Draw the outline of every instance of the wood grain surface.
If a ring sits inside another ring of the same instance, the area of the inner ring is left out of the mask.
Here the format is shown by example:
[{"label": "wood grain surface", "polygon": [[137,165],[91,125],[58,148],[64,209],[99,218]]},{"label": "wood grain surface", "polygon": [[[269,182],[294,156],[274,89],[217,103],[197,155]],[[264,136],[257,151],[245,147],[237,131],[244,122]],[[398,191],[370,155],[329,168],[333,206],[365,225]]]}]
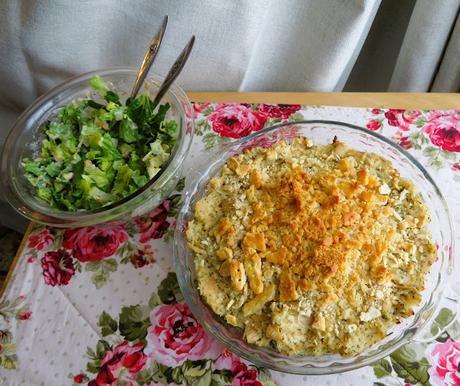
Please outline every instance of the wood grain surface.
[{"label": "wood grain surface", "polygon": [[413,109],[460,109],[460,93],[325,93],[319,92],[315,93],[311,92],[302,93],[296,92],[249,92],[245,93],[233,92],[199,92],[187,92],[190,100],[198,102],[236,102],[259,103],[271,103],[336,106],[361,107],[379,107]]}]

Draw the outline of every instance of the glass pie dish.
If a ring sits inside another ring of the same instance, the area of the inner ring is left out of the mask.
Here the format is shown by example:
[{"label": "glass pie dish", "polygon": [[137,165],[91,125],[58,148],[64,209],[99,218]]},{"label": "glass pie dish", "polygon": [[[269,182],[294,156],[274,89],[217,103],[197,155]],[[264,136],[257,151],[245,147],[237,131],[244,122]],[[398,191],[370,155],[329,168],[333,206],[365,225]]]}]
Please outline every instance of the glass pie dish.
[{"label": "glass pie dish", "polygon": [[[186,187],[183,206],[178,216],[174,244],[174,263],[180,287],[189,306],[193,313],[206,330],[232,352],[258,365],[284,372],[297,374],[312,375],[337,373],[352,370],[372,363],[388,355],[398,348],[412,341],[429,341],[441,334],[448,324],[454,321],[458,306],[457,296],[450,288],[449,284],[454,264],[454,232],[447,205],[437,185],[420,163],[406,151],[382,135],[350,124],[331,121],[303,121],[292,123],[285,123],[273,126],[231,143],[222,145],[216,148],[202,160],[201,165],[187,171]],[[336,137],[355,150],[376,153],[390,161],[403,177],[414,183],[430,210],[431,218],[428,228],[431,232],[433,241],[438,246],[438,259],[431,267],[422,296],[422,301],[414,310],[414,314],[388,330],[386,337],[376,344],[358,355],[350,357],[343,357],[337,354],[317,356],[289,356],[269,348],[263,348],[249,344],[243,338],[243,331],[229,325],[209,308],[199,294],[194,265],[194,255],[188,247],[184,234],[187,222],[193,215],[194,204],[206,193],[207,182],[219,171],[229,158],[249,148],[256,146],[268,147],[282,139],[289,141],[298,136],[308,137],[316,144],[329,144]],[[441,307],[447,307],[453,310],[452,318],[441,326],[435,319]]]},{"label": "glass pie dish", "polygon": [[[43,134],[41,129],[45,123],[56,115],[60,108],[75,100],[87,97],[98,98],[97,93],[89,86],[89,80],[97,74],[106,82],[109,88],[119,95],[123,102],[128,98],[137,73],[136,69],[120,67],[89,72],[67,80],[38,99],[19,117],[5,141],[1,162],[1,178],[6,200],[21,214],[33,221],[56,227],[80,227],[143,215],[160,204],[175,188],[181,175],[184,159],[191,145],[193,134],[193,110],[184,90],[173,84],[163,98],[161,103],[169,103],[171,107],[167,114],[167,120],[174,119],[178,122],[178,138],[171,155],[158,173],[144,186],[128,196],[112,204],[91,210],[65,211],[50,207],[46,202],[37,198],[35,190],[26,178],[21,162],[23,158],[33,158],[39,150]],[[146,78],[142,92],[147,92],[153,98],[163,80],[160,76],[151,75]]]}]

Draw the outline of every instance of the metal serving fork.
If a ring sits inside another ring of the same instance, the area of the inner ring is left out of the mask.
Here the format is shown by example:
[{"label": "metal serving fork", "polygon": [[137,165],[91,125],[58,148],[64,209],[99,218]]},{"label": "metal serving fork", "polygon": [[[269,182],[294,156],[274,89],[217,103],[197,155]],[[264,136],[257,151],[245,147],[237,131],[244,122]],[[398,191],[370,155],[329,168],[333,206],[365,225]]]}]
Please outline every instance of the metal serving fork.
[{"label": "metal serving fork", "polygon": [[[157,55],[168,23],[168,16],[165,16],[159,30],[152,40],[146,52],[138,73],[130,96],[131,99],[136,97]],[[173,82],[181,72],[184,66],[187,61],[193,47],[195,39],[195,36],[193,35],[176,60],[169,70],[156,95],[153,102],[154,109],[156,107]]]}]

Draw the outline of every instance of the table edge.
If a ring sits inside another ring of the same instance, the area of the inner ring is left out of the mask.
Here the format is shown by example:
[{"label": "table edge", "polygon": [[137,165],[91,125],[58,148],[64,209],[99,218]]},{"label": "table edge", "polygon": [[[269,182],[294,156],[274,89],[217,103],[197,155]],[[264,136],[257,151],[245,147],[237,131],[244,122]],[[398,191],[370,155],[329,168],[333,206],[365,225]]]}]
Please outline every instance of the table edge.
[{"label": "table edge", "polygon": [[2,287],[0,289],[0,299],[2,299],[10,283],[15,270],[18,264],[20,258],[25,247],[26,242],[28,241],[28,237],[32,231],[34,225],[33,222],[30,222],[22,238],[21,242],[8,270],[5,280]]},{"label": "table edge", "polygon": [[373,92],[342,92],[338,93],[334,92],[234,92],[212,91],[190,91],[186,94],[194,102],[261,103],[295,104],[310,105],[339,106],[346,107],[370,107],[393,108],[416,109],[451,109],[460,108],[460,93],[411,93],[407,92],[397,93]]}]

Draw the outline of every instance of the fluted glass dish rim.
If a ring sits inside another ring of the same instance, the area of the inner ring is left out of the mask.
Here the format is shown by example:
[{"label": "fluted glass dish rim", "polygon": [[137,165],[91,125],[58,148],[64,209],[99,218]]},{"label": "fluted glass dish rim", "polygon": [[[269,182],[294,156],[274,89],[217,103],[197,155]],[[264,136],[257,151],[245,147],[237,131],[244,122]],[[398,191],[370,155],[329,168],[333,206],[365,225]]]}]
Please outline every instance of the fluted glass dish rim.
[{"label": "fluted glass dish rim", "polygon": [[[184,202],[177,219],[173,246],[174,262],[179,284],[186,302],[197,319],[209,333],[231,351],[257,365],[288,373],[306,375],[334,374],[352,370],[368,365],[388,355],[392,352],[415,339],[432,322],[434,314],[441,301],[445,287],[450,280],[454,265],[454,229],[447,203],[436,183],[424,167],[407,151],[383,135],[349,123],[329,120],[305,120],[296,122],[281,123],[264,129],[229,144],[223,145],[212,153],[209,159],[204,163],[207,168],[186,174],[194,181],[189,182],[184,198]],[[402,333],[384,347],[374,349],[376,345],[362,353],[352,357],[345,357],[334,360],[328,365],[315,363],[319,357],[294,357],[281,354],[276,350],[262,348],[248,344],[241,339],[229,339],[222,331],[236,329],[228,325],[207,306],[199,294],[192,277],[194,270],[192,253],[187,247],[185,238],[183,233],[188,219],[192,217],[193,203],[205,192],[206,183],[231,155],[238,153],[241,149],[263,137],[274,133],[290,126],[302,126],[305,125],[328,125],[337,126],[382,142],[411,163],[423,176],[434,190],[447,224],[447,247],[440,260],[439,272],[434,283],[434,288],[428,295],[428,299],[418,310]]]},{"label": "fluted glass dish rim", "polygon": [[[193,137],[193,109],[184,91],[174,83],[162,99],[171,103],[175,112],[174,118],[178,121],[179,126],[177,143],[169,159],[156,176],[147,182],[144,186],[123,199],[106,206],[89,210],[68,211],[52,208],[41,200],[32,200],[23,193],[25,188],[24,181],[20,182],[22,170],[17,153],[23,151],[17,147],[25,129],[36,134],[44,122],[44,117],[49,117],[55,115],[57,111],[65,105],[59,102],[72,100],[72,95],[77,95],[85,91],[91,91],[89,81],[95,74],[109,81],[113,77],[128,77],[133,83],[138,69],[129,67],[111,67],[84,73],[66,80],[55,87],[36,100],[20,115],[7,137],[4,144],[1,159],[2,181],[5,199],[22,215],[33,221],[55,227],[72,227],[93,225],[99,223],[118,220],[130,215],[150,197],[155,190],[162,194],[154,200],[152,207],[159,204],[173,190],[167,187],[171,178],[175,178],[182,168],[184,160],[190,148]],[[152,88],[157,88],[165,78],[151,72],[145,81]],[[131,90],[127,88],[123,93],[128,95]],[[129,81],[127,87],[133,84]]]}]

